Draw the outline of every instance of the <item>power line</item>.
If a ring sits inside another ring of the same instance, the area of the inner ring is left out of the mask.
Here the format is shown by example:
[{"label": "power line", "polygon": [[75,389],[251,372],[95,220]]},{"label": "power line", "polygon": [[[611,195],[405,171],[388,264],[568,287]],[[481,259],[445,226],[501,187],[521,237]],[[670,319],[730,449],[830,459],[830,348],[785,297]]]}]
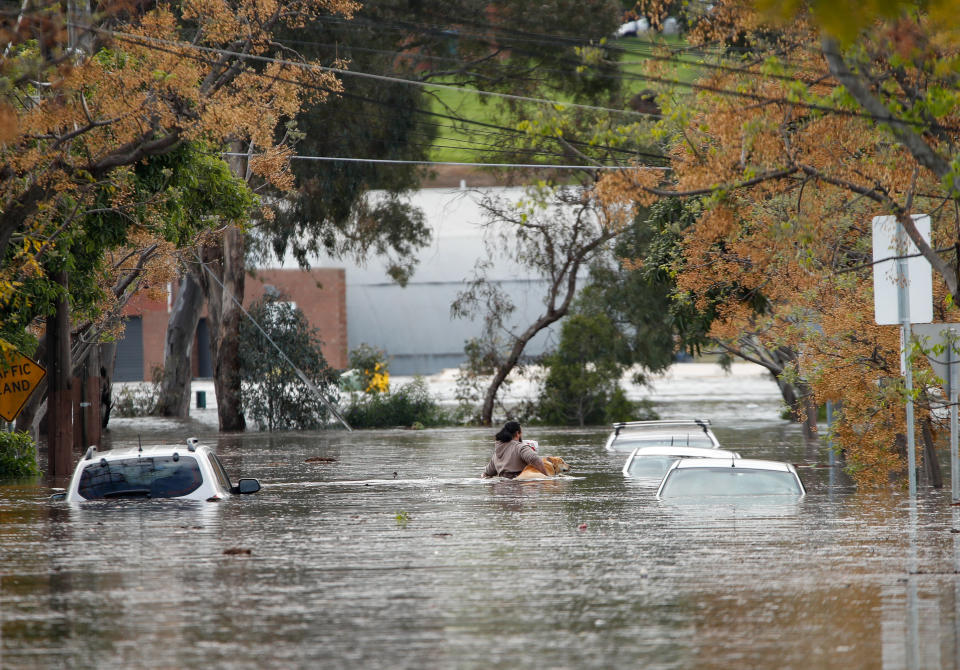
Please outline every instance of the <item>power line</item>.
[{"label": "power line", "polygon": [[[214,48],[131,34],[90,26],[75,26],[104,33],[145,47],[144,41],[167,45],[175,48],[221,54],[238,58],[287,65],[303,69],[320,71],[417,86],[425,88],[440,88],[486,96],[551,105],[555,107],[564,107],[644,117],[659,115],[625,110],[544,99],[420,81],[348,70]],[[832,113],[853,118],[863,118],[883,123],[889,123],[941,130],[956,131],[960,128],[940,124],[909,120],[805,102],[767,96],[669,78],[637,74],[635,78],[648,81],[746,99],[765,104],[783,104],[810,110]]]},{"label": "power line", "polygon": [[[507,163],[478,163],[445,161],[386,159],[378,159],[346,157],[312,156],[294,155],[288,157],[292,160],[303,160],[341,162],[353,162],[377,164],[405,164],[428,165],[462,166],[482,168],[487,167],[545,169],[609,170],[640,169],[648,169],[670,171],[672,167],[660,166],[648,166],[644,165],[634,166],[603,165],[533,164]],[[252,156],[242,152],[222,152],[222,156],[241,157],[248,158]],[[263,154],[252,154],[253,158]]]},{"label": "power line", "polygon": [[[652,49],[645,51],[630,51],[605,43],[600,49],[632,55],[638,55],[646,59],[726,72],[746,74],[756,74],[747,67],[742,67],[698,61],[684,60],[675,53],[666,56],[658,54]],[[288,39],[284,42],[320,47],[351,50],[396,56],[401,56],[417,61],[429,60],[454,63],[460,65],[469,64],[469,61],[449,56],[427,55],[405,51],[369,48],[340,43],[317,42],[306,40]],[[515,52],[537,55],[537,52],[531,52],[491,39],[489,34],[465,33],[474,40],[492,46],[506,46]],[[576,67],[596,67],[569,58],[559,57],[558,61],[570,63],[572,67],[569,71],[555,68],[537,68],[541,70],[569,73],[574,72]],[[449,30],[426,26],[425,32],[434,34],[440,37],[452,36]],[[767,78],[789,81],[798,81],[796,76],[770,73],[762,75]],[[420,28],[425,24],[407,23],[394,24],[393,28],[397,31]],[[630,73],[617,74],[603,73],[599,76],[623,79],[636,79],[639,77]],[[609,61],[616,65],[642,65],[644,61]],[[348,27],[363,19],[355,18],[348,21],[343,21],[341,25]],[[554,40],[563,39],[556,35],[547,37]],[[526,40],[540,44],[543,40]],[[383,24],[378,22],[377,27],[382,28]]]},{"label": "power line", "polygon": [[[226,50],[125,33],[91,26],[77,26],[100,32],[144,46],[143,42],[151,42],[186,50],[194,50],[246,59],[283,64],[304,69],[321,71],[418,86],[426,88],[439,88],[490,96],[551,105],[639,116],[643,113],[597,106],[572,103],[472,89],[451,85],[431,83],[336,68]],[[767,104],[788,104],[793,106],[857,118],[866,118],[885,123],[896,123],[947,130],[958,130],[938,124],[925,124],[919,121],[910,121],[821,105],[766,96],[666,78],[643,75],[636,75],[639,79],[748,99]]]},{"label": "power line", "polygon": [[135,43],[150,42],[187,50],[193,50],[230,56],[244,60],[252,60],[289,66],[304,69],[390,82],[399,83],[427,88],[437,88],[471,93],[472,94],[554,106],[562,108],[571,108],[633,116],[644,117],[651,115],[631,110],[620,110],[606,107],[523,96],[476,89],[470,89],[458,86],[420,81],[356,71],[271,57],[185,43],[146,36],[137,35],[90,26],[75,26],[89,30],[104,33],[116,38]]},{"label": "power line", "polygon": [[[662,84],[712,92],[733,97],[741,97],[763,103],[774,104],[787,104],[797,107],[836,114],[853,118],[863,118],[883,123],[892,123],[939,130],[958,131],[958,127],[900,119],[890,116],[881,116],[862,111],[852,110],[812,103],[765,96],[662,77],[639,74],[615,75],[608,73],[598,73],[599,77],[649,81]],[[786,81],[798,81],[796,76],[758,73],[749,69],[716,64],[703,63],[699,64],[663,56],[656,56],[651,53],[649,58],[687,65],[692,65],[767,79],[778,79]],[[443,36],[467,35],[485,43],[496,45],[488,36],[474,33],[453,33],[448,29],[441,29],[425,24],[399,22],[387,27],[397,30],[415,28]],[[473,24],[496,28],[508,34],[534,35],[537,39],[528,39],[524,41],[541,44],[565,41],[569,44],[590,44],[586,41],[559,36],[505,30],[493,24]],[[372,21],[364,18],[345,19],[322,17],[323,21],[331,21],[350,27],[357,22]],[[580,68],[584,63],[568,58],[559,58]],[[524,53],[521,49],[509,45],[512,50]],[[554,67],[541,69],[557,71]],[[377,23],[378,28],[382,28],[384,23]],[[800,80],[807,84],[813,83]]]},{"label": "power line", "polygon": [[[393,109],[393,106],[386,102],[346,91],[341,91],[309,82],[294,80],[275,75],[261,74],[257,76],[276,81],[297,85],[302,88],[310,88],[337,96],[355,99],[372,104]],[[529,136],[525,133],[517,129],[486,122],[448,115],[411,106],[410,111],[416,114],[431,116],[469,125],[492,129],[516,135]],[[638,149],[627,149],[602,145],[596,145],[585,141],[568,138],[563,138],[564,141],[576,146],[594,149],[601,149],[634,157],[645,157],[661,161],[667,160],[667,156],[642,151]],[[160,46],[135,42],[141,47],[175,55],[184,55],[177,51]],[[187,57],[211,65],[220,65],[215,61],[209,60],[197,54],[188,54]],[[550,136],[535,136],[541,139],[560,140]]]}]

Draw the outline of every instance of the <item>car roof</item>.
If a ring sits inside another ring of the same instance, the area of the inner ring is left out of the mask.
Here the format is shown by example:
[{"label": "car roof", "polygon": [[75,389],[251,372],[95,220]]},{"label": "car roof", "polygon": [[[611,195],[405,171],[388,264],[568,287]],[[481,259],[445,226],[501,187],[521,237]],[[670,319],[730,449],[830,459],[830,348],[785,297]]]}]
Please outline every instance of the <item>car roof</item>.
[{"label": "car roof", "polygon": [[[186,445],[151,445],[140,448],[132,447],[126,447],[95,452],[92,460],[98,460],[103,457],[111,460],[119,458],[126,458],[139,456],[144,457],[148,457],[169,455],[175,452],[182,454],[187,454],[195,450],[188,449]],[[198,446],[197,449],[206,448]]]},{"label": "car roof", "polygon": [[714,468],[733,467],[741,469],[780,471],[792,472],[795,471],[794,467],[789,463],[777,461],[754,459],[735,459],[735,464],[725,459],[705,459],[682,459],[675,464],[671,469],[689,468]]},{"label": "car roof", "polygon": [[739,454],[732,451],[721,449],[701,447],[673,446],[650,446],[636,448],[630,455],[631,458],[639,458],[651,456],[668,456],[691,457],[720,458],[740,458]]},{"label": "car roof", "polygon": [[664,434],[674,434],[692,431],[702,433],[709,432],[710,419],[670,419],[668,420],[658,420],[642,421],[620,422],[612,424],[613,430],[620,435],[627,433],[642,432],[656,432]]},{"label": "car roof", "polygon": [[675,431],[671,432],[653,433],[655,432],[622,433],[614,438],[614,442],[622,444],[637,443],[649,443],[653,442],[666,443],[666,446],[687,442],[715,443],[711,436],[702,432],[688,431]]},{"label": "car roof", "polygon": [[185,443],[164,445],[151,445],[135,447],[122,447],[101,451],[95,446],[90,446],[78,465],[82,465],[88,461],[99,461],[104,459],[108,461],[138,457],[159,457],[172,455],[174,452],[185,455],[198,450],[211,450],[208,446],[199,444],[197,438],[189,438]]}]

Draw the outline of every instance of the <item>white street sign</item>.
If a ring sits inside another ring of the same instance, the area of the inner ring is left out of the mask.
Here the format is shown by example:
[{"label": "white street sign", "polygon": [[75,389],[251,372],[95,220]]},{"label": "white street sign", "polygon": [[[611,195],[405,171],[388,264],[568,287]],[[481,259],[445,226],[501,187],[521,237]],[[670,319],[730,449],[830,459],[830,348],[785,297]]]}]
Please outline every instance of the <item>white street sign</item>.
[{"label": "white street sign", "polygon": [[[898,300],[897,296],[898,282],[897,265],[894,259],[898,256],[919,254],[916,244],[907,238],[906,247],[901,253],[897,253],[897,225],[895,216],[878,216],[873,219],[873,243],[875,320],[878,325],[901,325],[901,320],[898,311]],[[920,255],[907,259],[907,285],[909,289],[909,323],[930,323],[933,318],[932,293],[932,271],[929,262]],[[925,241],[930,242],[930,219],[928,215],[912,215],[915,225]]]}]

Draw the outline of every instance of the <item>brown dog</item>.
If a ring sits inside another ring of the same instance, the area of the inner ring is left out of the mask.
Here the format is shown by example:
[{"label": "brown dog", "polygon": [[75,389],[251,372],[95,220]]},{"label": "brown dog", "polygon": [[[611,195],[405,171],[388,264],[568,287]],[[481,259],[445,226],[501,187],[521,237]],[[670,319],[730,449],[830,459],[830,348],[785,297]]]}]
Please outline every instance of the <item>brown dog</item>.
[{"label": "brown dog", "polygon": [[548,474],[546,476],[530,464],[526,466],[515,479],[522,481],[527,480],[546,479],[550,477],[554,477],[562,473],[569,472],[572,468],[560,457],[550,456],[542,457],[542,462]]}]

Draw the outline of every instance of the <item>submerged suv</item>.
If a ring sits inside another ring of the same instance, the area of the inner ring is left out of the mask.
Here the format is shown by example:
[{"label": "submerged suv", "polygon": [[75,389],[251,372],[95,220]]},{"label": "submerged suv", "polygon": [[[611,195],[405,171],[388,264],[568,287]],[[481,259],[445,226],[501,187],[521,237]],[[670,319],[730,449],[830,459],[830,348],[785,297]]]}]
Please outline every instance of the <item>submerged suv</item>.
[{"label": "submerged suv", "polygon": [[196,437],[186,439],[186,446],[157,446],[142,448],[129,448],[98,452],[96,446],[91,446],[78,464],[66,493],[55,494],[55,499],[64,499],[71,503],[91,500],[125,498],[175,498],[206,501],[218,501],[230,494],[256,493],[261,488],[258,480],[251,478],[239,479],[236,486],[232,485],[223,465],[212,449],[199,443]]}]

